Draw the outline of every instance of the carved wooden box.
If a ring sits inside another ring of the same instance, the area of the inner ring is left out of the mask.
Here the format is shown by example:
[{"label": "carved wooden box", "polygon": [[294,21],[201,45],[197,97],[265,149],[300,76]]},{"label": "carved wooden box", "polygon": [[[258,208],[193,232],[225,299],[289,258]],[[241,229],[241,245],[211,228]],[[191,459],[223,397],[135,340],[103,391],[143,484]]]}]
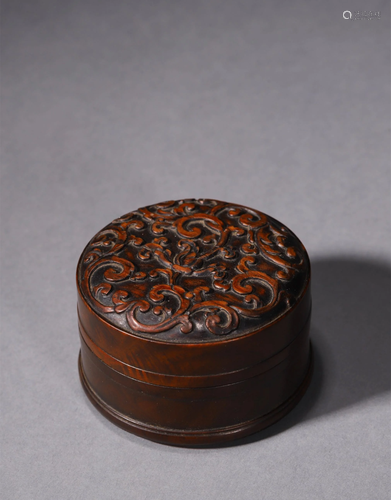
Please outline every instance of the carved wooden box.
[{"label": "carved wooden box", "polygon": [[306,250],[298,239],[287,227],[261,212],[234,204],[205,199],[172,201],[138,209],[115,220],[101,231],[88,243],[79,260],[77,272],[79,328],[81,337],[79,368],[82,384],[90,400],[111,421],[131,432],[156,441],[179,445],[196,445],[223,442],[250,434],[272,424],[291,410],[305,392],[311,377],[312,360],[309,337],[311,303],[310,288],[310,265]]}]

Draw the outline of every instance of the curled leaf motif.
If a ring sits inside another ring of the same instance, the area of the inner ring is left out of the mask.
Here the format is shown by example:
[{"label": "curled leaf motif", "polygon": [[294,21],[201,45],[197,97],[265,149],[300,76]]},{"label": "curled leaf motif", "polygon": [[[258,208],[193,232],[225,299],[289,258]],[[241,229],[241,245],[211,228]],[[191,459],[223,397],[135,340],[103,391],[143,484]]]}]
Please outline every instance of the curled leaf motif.
[{"label": "curled leaf motif", "polygon": [[135,330],[150,333],[159,333],[167,330],[181,323],[181,328],[182,333],[190,333],[193,327],[188,315],[183,313],[189,308],[189,300],[184,297],[185,291],[179,287],[171,287],[163,285],[155,287],[150,293],[151,300],[158,302],[164,300],[164,293],[173,294],[178,300],[179,306],[174,315],[165,307],[154,308],[154,312],[155,316],[161,316],[161,320],[156,323],[150,324],[143,323],[136,318],[136,313],[147,313],[152,307],[151,303],[145,300],[138,300],[132,304],[127,313],[127,320],[130,326]]},{"label": "curled leaf motif", "polygon": [[102,261],[110,266],[104,273],[104,278],[109,281],[119,281],[124,279],[130,275],[135,269],[133,263],[127,260],[114,256],[108,261]]},{"label": "curled leaf motif", "polygon": [[114,305],[115,303],[115,307],[114,309],[116,313],[120,313],[126,310],[129,306],[129,299],[130,301],[129,295],[126,291],[120,290],[118,290],[113,294],[112,299]]},{"label": "curled leaf motif", "polygon": [[[293,299],[288,286],[303,267],[304,255],[302,248],[286,228],[264,214],[244,207],[208,199],[171,201],[139,209],[115,220],[100,232],[88,245],[80,262],[80,285],[84,295],[99,312],[124,315],[131,331],[147,334],[156,334],[169,331],[178,326],[181,332],[188,334],[196,330],[206,331],[213,335],[227,335],[237,330],[242,320],[258,320],[274,309],[283,311]],[[109,316],[114,321],[116,316]]]},{"label": "curled leaf motif", "polygon": [[234,308],[230,307],[226,301],[207,301],[194,305],[192,309],[194,311],[205,310],[207,313],[205,323],[209,331],[216,335],[225,335],[236,329],[239,321],[238,315]]}]

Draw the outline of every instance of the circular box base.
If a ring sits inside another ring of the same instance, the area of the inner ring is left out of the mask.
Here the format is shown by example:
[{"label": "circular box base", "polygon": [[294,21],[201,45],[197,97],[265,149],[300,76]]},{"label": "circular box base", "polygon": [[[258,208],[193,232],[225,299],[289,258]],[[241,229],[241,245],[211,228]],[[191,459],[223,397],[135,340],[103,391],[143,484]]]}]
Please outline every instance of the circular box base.
[{"label": "circular box base", "polygon": [[313,356],[311,347],[310,352],[308,368],[305,377],[294,393],[278,407],[266,414],[262,415],[255,419],[232,426],[213,429],[208,429],[192,431],[185,431],[178,429],[171,429],[149,425],[131,418],[119,412],[107,404],[98,396],[89,383],[85,374],[82,363],[81,357],[79,354],[79,372],[82,385],[89,399],[100,412],[108,419],[115,424],[129,432],[142,437],[161,443],[179,446],[189,446],[210,445],[222,443],[241,438],[258,432],[275,423],[292,410],[304,395],[310,383],[313,370]]}]

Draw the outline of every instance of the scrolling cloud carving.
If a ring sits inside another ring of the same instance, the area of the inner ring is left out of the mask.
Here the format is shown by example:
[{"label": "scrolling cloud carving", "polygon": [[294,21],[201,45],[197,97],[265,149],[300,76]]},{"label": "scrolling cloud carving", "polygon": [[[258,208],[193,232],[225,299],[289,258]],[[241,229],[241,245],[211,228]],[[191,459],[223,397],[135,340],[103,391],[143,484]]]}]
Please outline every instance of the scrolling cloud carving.
[{"label": "scrolling cloud carving", "polygon": [[309,264],[302,244],[289,229],[265,214],[242,206],[213,200],[201,200],[170,201],[139,209],[113,221],[94,237],[83,252],[78,269],[79,284],[85,298],[92,308],[111,322],[131,332],[147,336],[165,333],[167,339],[175,339],[180,334],[194,334],[195,338],[206,339],[216,336],[242,333],[271,322],[285,312],[304,285]]}]

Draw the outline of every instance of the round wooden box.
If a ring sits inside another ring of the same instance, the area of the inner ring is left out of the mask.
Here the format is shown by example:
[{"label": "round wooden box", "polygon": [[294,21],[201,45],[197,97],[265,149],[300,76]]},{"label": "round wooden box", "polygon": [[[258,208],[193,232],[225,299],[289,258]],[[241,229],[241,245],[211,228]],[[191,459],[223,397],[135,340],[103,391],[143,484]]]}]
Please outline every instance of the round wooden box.
[{"label": "round wooden box", "polygon": [[93,404],[111,421],[131,432],[156,441],[178,445],[198,445],[222,442],[248,435],[274,423],[292,409],[305,392],[311,378],[312,360],[309,338],[311,305],[310,286],[310,263],[304,246],[287,227],[263,213],[243,206],[207,199],[165,202],[136,210],[115,220],[96,235],[82,253],[77,270],[78,307],[81,348],[79,368],[82,385]]}]

